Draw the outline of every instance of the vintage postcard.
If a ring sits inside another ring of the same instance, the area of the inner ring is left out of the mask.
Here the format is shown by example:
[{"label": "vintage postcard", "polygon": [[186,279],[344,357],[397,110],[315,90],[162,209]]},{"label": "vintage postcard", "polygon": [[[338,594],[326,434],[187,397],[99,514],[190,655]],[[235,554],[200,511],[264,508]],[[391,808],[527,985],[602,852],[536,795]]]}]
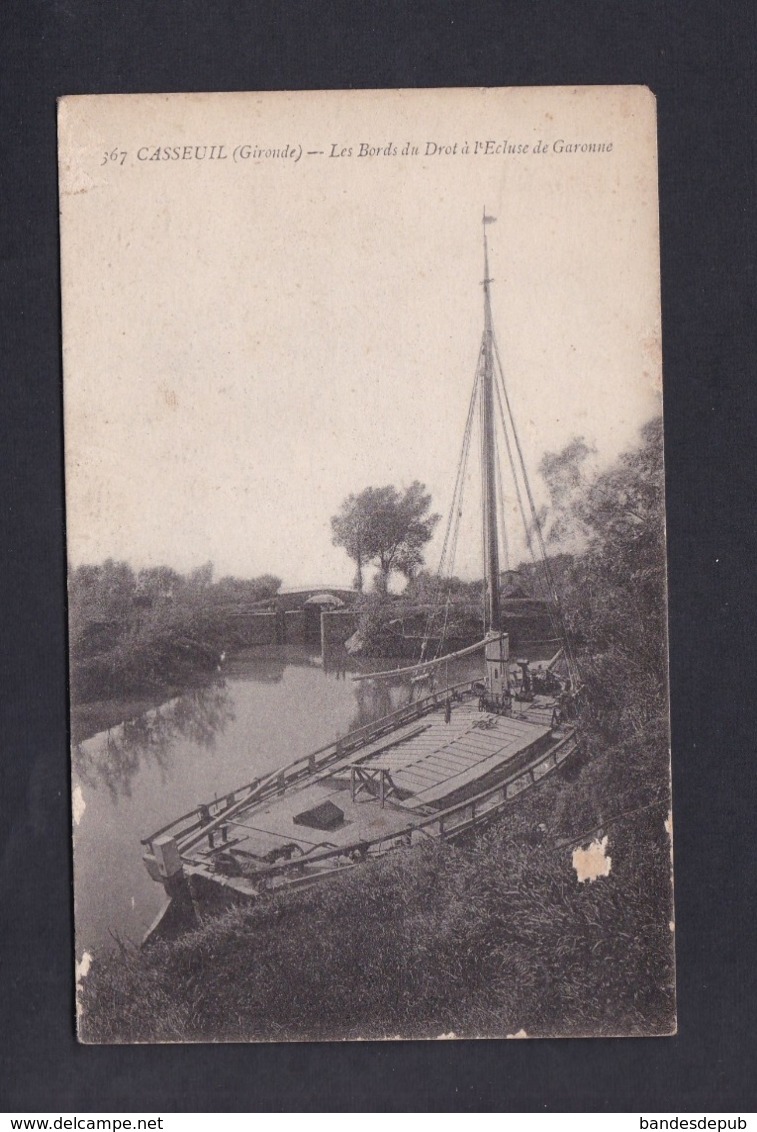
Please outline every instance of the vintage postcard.
[{"label": "vintage postcard", "polygon": [[655,99],[645,87],[96,96],[62,99],[59,135],[77,1001],[80,1040],[91,1043],[669,1035],[675,1028],[656,130]]}]

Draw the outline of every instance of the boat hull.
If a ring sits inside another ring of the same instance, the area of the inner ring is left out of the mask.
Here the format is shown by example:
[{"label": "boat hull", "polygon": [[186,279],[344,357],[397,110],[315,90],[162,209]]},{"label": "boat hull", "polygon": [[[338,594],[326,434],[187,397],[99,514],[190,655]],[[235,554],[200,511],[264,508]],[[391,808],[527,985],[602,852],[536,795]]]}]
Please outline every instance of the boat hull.
[{"label": "boat hull", "polygon": [[257,780],[180,818],[143,840],[145,866],[172,896],[186,885],[202,906],[255,900],[267,893],[287,893],[331,879],[390,852],[437,840],[454,840],[496,819],[524,793],[561,767],[578,750],[579,740],[574,726],[552,727],[553,701],[541,696],[504,716],[485,710],[473,681],[428,696],[293,763],[262,780]]}]

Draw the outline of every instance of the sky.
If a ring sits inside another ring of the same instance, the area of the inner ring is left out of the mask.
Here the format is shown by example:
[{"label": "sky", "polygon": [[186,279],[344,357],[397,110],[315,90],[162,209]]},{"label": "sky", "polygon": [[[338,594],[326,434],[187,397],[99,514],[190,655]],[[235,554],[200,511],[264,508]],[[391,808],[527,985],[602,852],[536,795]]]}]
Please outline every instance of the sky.
[{"label": "sky", "polygon": [[[218,576],[275,573],[286,583],[349,584],[355,567],[331,542],[330,519],[346,496],[368,485],[426,483],[436,511],[448,511],[483,325],[482,209],[498,219],[488,227],[494,324],[529,474],[538,500],[545,495],[537,474],[539,459],[579,434],[596,445],[600,467],[635,442],[641,424],[661,410],[658,229],[654,100],[643,87],[82,97],[63,101],[60,114],[64,384],[68,553],[72,565],[115,557],[139,567],[167,563],[184,572],[210,559]],[[466,578],[481,573],[475,460],[455,570]],[[436,569],[443,522],[426,556]],[[514,522],[510,539],[515,559],[524,546]],[[605,146],[600,152],[567,152],[573,143]],[[506,490],[506,519],[515,516],[515,498]]]}]

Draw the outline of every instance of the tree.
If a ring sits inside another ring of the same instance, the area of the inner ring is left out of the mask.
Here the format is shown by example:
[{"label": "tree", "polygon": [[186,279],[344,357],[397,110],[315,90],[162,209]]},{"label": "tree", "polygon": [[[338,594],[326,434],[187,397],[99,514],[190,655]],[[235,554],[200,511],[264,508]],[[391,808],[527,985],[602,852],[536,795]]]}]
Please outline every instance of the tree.
[{"label": "tree", "polygon": [[69,596],[72,622],[96,620],[125,621],[132,610],[136,582],[134,571],[128,563],[109,559],[100,565],[82,565],[75,569],[70,575]]},{"label": "tree", "polygon": [[212,583],[214,567],[212,562],[208,561],[202,565],[192,570],[187,577],[187,583],[190,589],[198,591],[205,591],[209,589]]},{"label": "tree", "polygon": [[[581,671],[590,693],[590,704],[607,735],[614,739],[617,735],[664,733],[666,726],[666,613],[663,443],[661,419],[654,419],[643,426],[640,445],[622,454],[613,465],[577,490],[553,493],[553,529],[582,536],[584,551],[577,555],[563,590],[563,609],[571,637],[581,654]],[[564,468],[575,466],[575,441],[553,459]]]},{"label": "tree", "polygon": [[250,579],[229,576],[224,576],[214,584],[212,594],[213,600],[220,603],[237,602],[257,602],[274,596],[281,587],[281,579],[271,574],[266,574]]},{"label": "tree", "polygon": [[386,592],[390,575],[395,570],[411,579],[423,563],[423,549],[432,536],[441,515],[429,513],[432,499],[421,482],[414,481],[402,494],[392,484],[378,488],[368,487],[358,495],[352,494],[344,501],[339,513],[331,519],[333,544],[344,548],[357,567],[355,582],[357,589],[363,590],[363,569],[372,563],[378,566],[376,585],[379,592]]},{"label": "tree", "polygon": [[137,576],[137,587],[138,595],[144,602],[152,604],[157,601],[173,599],[177,590],[183,581],[182,576],[173,568],[166,566],[157,566],[141,569]]},{"label": "tree", "polygon": [[[425,569],[419,569],[409,581],[405,594],[411,601],[421,604],[443,604],[448,596],[458,595],[466,592],[466,584],[457,576],[446,577],[430,572]],[[480,599],[480,594],[476,594],[476,600]]]},{"label": "tree", "polygon": [[587,483],[585,469],[586,461],[597,452],[595,447],[588,444],[583,437],[574,437],[559,453],[545,452],[539,465],[539,471],[549,491],[551,508],[542,509],[539,516],[539,522],[548,542],[562,542],[584,536],[586,532],[582,524],[576,522]]}]

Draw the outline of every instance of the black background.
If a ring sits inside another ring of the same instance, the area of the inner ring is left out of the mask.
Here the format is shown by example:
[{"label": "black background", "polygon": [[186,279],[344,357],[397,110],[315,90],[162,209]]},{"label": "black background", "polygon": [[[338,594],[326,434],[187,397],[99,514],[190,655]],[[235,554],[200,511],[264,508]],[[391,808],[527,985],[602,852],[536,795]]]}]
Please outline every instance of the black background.
[{"label": "black background", "polygon": [[[2,593],[0,904],[2,915],[0,1106],[7,1111],[608,1110],[747,1110],[755,1107],[755,951],[747,936],[755,915],[755,650],[754,646],[755,460],[755,6],[750,2],[596,0],[468,2],[386,2],[122,0],[6,0],[0,11],[2,108],[0,285],[3,299],[1,441]],[[570,84],[646,83],[658,98],[674,775],[679,1032],[675,1039],[268,1046],[78,1047],[73,1030],[73,960],[65,683],[64,537],[55,97],[73,93],[294,88]]]}]

